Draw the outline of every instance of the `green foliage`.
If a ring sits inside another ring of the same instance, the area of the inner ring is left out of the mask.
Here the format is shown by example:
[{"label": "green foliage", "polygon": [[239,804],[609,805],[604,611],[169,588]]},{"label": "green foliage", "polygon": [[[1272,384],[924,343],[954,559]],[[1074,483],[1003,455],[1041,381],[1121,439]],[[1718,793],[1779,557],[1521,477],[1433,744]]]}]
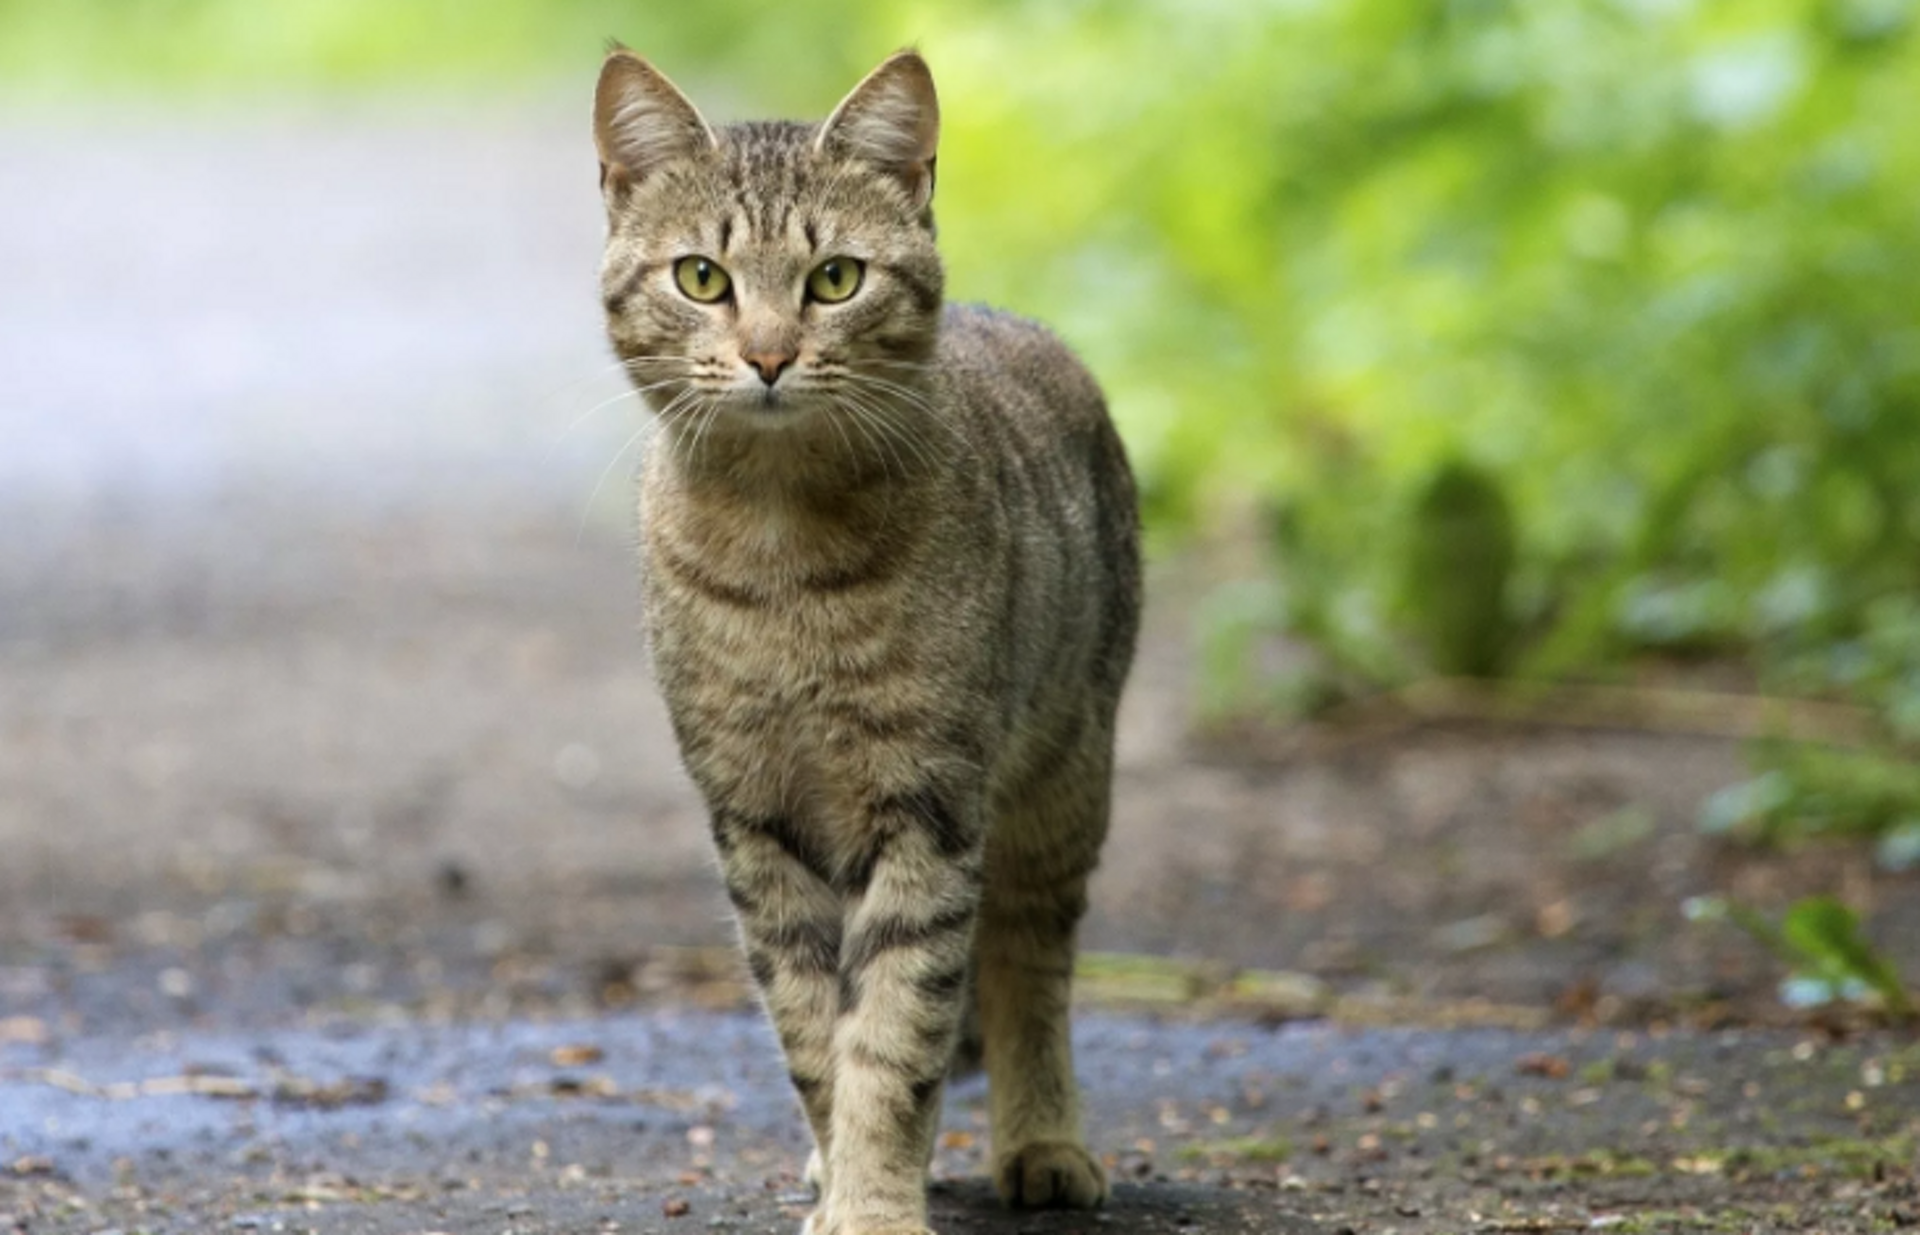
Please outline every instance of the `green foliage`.
[{"label": "green foliage", "polygon": [[1413,508],[1402,592],[1407,624],[1423,642],[1430,665],[1444,673],[1492,677],[1500,668],[1509,642],[1506,595],[1515,555],[1515,534],[1511,509],[1496,479],[1466,462],[1452,461],[1443,464],[1417,495]]},{"label": "green foliage", "polygon": [[1791,971],[1782,988],[1783,999],[1798,1006],[1871,998],[1892,1015],[1905,1020],[1914,1017],[1915,1009],[1897,969],[1862,936],[1855,915],[1832,897],[1806,897],[1791,906],[1778,925],[1749,908],[1717,898],[1702,898],[1688,903],[1689,916],[1698,921],[1730,921],[1773,952]]},{"label": "green foliage", "polygon": [[873,14],[897,6],[875,3],[763,5],[741,0],[704,0],[699,5],[647,6],[621,0],[110,0],[0,0],[0,97],[69,96],[206,96],[217,100],[262,93],[372,91],[407,93],[445,91],[494,93],[549,81],[590,84],[604,41],[615,36],[687,71],[724,64],[768,93],[754,102],[765,105],[813,105],[815,97],[870,67],[868,52],[892,34]]},{"label": "green foliage", "polygon": [[[1919,591],[1920,309],[1907,273],[1920,266],[1920,128],[1893,118],[1920,112],[1920,64],[1907,6],[1461,3],[1423,7],[1359,1],[1339,5],[1210,7],[1168,26],[1111,5],[1081,5],[1050,19],[1032,54],[977,27],[1017,123],[962,149],[961,160],[989,158],[1015,175],[952,174],[951,217],[981,222],[988,246],[961,230],[955,264],[974,287],[1061,319],[1109,378],[1159,520],[1203,518],[1233,491],[1257,491],[1270,507],[1285,596],[1274,621],[1322,648],[1339,674],[1388,683],[1419,672],[1395,598],[1421,487],[1445,459],[1475,458],[1508,494],[1517,528],[1508,613],[1539,640],[1517,668],[1530,675],[1595,674],[1640,649],[1801,655],[1863,636],[1868,603]],[[1018,183],[997,208],[970,195]],[[1140,84],[1119,99],[1108,82]]]},{"label": "green foliage", "polygon": [[[1699,825],[1706,832],[1772,843],[1815,835],[1894,838],[1920,830],[1920,767],[1905,758],[1875,752],[1769,744],[1761,749],[1761,760],[1768,768],[1757,777],[1719,791],[1704,804]],[[1889,850],[1889,857],[1898,857],[1898,843]]]}]

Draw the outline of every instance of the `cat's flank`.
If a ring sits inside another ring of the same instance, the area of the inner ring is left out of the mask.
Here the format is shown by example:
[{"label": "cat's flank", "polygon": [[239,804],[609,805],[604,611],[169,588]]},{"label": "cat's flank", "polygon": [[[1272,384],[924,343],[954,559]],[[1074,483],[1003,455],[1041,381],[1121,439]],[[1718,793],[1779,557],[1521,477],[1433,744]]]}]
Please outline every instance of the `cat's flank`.
[{"label": "cat's flank", "polygon": [[1094,380],[1042,327],[992,310],[945,307],[931,211],[939,114],[931,72],[915,52],[895,54],[859,84],[825,122],[710,125],[669,81],[636,54],[614,49],[599,76],[593,123],[610,223],[601,284],[611,341],[661,423],[640,481],[648,641],[685,764],[703,796],[746,951],[816,1141],[814,1235],[924,1232],[925,1184],[947,1073],[957,1054],[982,1049],[990,1084],[994,1171],[1001,1196],[1020,1206],[1098,1206],[1107,1183],[1084,1141],[1067,1024],[1075,934],[1108,820],[1116,706],[1133,652],[1140,591],[1136,502],[1126,460]]}]

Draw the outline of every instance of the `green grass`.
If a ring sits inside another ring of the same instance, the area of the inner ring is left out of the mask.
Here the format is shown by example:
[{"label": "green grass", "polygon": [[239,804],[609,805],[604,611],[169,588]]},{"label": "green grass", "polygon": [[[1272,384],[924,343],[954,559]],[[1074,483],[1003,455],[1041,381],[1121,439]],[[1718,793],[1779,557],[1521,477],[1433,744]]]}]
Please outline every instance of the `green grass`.
[{"label": "green grass", "polygon": [[1284,1137],[1241,1137],[1181,1147],[1179,1154],[1180,1158],[1190,1161],[1252,1163],[1282,1163],[1292,1158],[1294,1148],[1291,1141]]}]

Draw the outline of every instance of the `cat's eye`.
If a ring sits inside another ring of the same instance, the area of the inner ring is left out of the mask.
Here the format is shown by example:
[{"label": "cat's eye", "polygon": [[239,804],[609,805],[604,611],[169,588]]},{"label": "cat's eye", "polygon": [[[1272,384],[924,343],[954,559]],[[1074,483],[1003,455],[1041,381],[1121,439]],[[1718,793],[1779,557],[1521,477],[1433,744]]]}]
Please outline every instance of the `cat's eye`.
[{"label": "cat's eye", "polygon": [[809,274],[806,285],[809,296],[817,302],[835,303],[847,300],[861,285],[864,269],[864,264],[854,258],[834,257],[820,264]]},{"label": "cat's eye", "polygon": [[677,286],[688,298],[701,303],[716,303],[728,295],[731,285],[730,277],[718,264],[707,258],[689,255],[676,261],[673,270]]}]

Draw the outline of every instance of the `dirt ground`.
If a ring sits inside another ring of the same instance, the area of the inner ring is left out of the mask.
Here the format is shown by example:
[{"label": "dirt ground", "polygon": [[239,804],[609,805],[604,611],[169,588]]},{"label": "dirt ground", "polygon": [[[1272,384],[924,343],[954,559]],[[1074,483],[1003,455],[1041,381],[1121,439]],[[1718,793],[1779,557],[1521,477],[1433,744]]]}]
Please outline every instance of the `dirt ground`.
[{"label": "dirt ground", "polygon": [[[577,545],[566,511],[508,522],[460,508],[349,519],[236,499],[234,509],[65,527],[0,555],[0,849],[0,941],[32,973],[61,972],[65,1003],[83,1013],[96,1000],[173,1020],[232,985],[284,984],[286,1009],[366,1002],[585,1010],[621,997],[658,948],[725,947],[731,938],[698,807],[680,771],[634,626],[633,579],[619,533],[596,530]],[[1774,1020],[1779,965],[1739,934],[1686,922],[1687,897],[1722,893],[1768,909],[1809,888],[1840,888],[1907,972],[1920,971],[1920,880],[1879,874],[1858,849],[1760,853],[1701,836],[1694,823],[1701,799],[1745,770],[1733,742],[1578,729],[1412,728],[1271,760],[1226,753],[1191,739],[1183,583],[1175,566],[1156,572],[1162,591],[1124,714],[1116,816],[1084,938],[1089,950],[1177,957],[1303,975],[1336,995],[1388,1005],[1480,1001],[1600,1024]],[[189,975],[193,998],[88,982],[89,969],[132,954]],[[39,1008],[51,993],[13,992]]]}]

